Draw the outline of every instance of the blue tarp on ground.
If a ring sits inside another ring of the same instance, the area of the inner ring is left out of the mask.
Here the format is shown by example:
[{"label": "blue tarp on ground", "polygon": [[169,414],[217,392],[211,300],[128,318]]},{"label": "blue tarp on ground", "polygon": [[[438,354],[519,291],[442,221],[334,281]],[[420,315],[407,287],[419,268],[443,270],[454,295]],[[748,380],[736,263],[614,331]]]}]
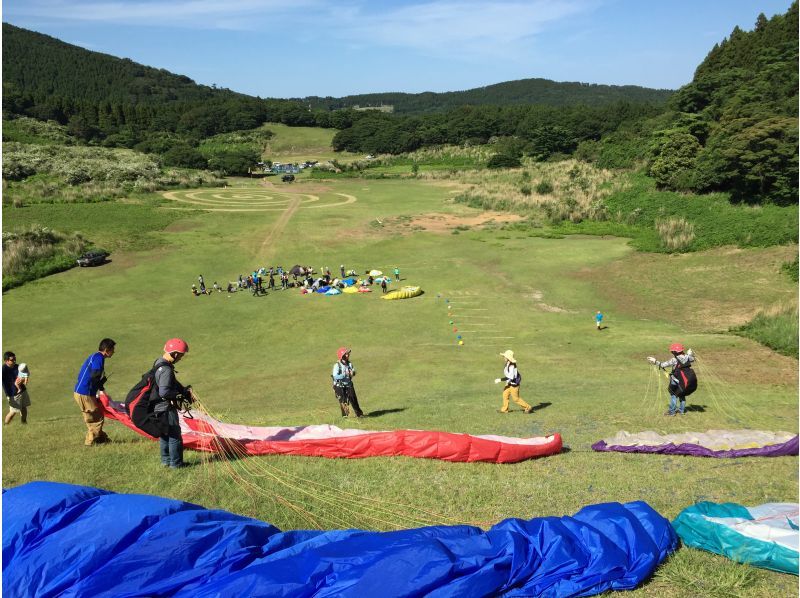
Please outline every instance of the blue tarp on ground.
[{"label": "blue tarp on ground", "polygon": [[260,521],[175,500],[151,496],[118,494],[94,488],[49,482],[32,482],[3,492],[3,588],[6,595],[56,596],[114,596],[171,595],[191,597],[216,596],[465,596],[582,596],[637,587],[677,545],[677,538],[668,521],[643,502],[599,504],[582,508],[575,516],[504,520],[486,531],[473,526],[438,526],[389,532],[351,531],[283,531]]}]

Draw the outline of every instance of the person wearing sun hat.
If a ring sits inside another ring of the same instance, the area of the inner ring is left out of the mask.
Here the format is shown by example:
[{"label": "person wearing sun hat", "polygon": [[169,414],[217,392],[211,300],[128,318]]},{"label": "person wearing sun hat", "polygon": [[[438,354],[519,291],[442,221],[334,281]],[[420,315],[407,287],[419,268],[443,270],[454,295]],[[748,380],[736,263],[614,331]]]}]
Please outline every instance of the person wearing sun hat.
[{"label": "person wearing sun hat", "polygon": [[533,410],[532,406],[525,402],[520,396],[521,375],[517,367],[517,361],[512,350],[508,350],[500,354],[506,361],[502,378],[495,379],[496,384],[502,381],[506,382],[503,393],[503,401],[500,413],[509,413],[509,401],[510,399],[523,408],[524,413],[531,413]]}]

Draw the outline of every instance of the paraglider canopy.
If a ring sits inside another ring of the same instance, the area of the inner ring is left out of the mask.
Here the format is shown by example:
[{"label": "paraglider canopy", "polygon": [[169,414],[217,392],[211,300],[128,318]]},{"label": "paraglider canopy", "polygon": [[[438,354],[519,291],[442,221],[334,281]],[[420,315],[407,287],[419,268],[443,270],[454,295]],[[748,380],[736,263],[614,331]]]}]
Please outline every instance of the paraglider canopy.
[{"label": "paraglider canopy", "polygon": [[299,265],[295,265],[289,270],[289,274],[292,275],[297,276],[301,276],[305,274],[305,269],[301,266]]}]

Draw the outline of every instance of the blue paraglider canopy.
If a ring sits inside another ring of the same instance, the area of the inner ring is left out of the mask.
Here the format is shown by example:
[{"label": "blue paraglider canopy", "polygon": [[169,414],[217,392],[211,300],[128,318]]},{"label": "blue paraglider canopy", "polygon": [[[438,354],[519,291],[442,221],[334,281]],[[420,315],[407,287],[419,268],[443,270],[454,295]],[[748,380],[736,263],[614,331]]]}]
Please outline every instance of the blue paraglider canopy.
[{"label": "blue paraglider canopy", "polygon": [[66,594],[80,596],[250,596],[257,587],[259,595],[384,597],[434,594],[441,596],[510,595],[584,596],[612,590],[631,590],[649,576],[663,559],[677,547],[677,538],[668,521],[643,502],[597,504],[585,507],[573,516],[507,519],[486,530],[470,526],[435,526],[389,532],[351,530],[282,532],[270,524],[218,510],[207,510],[194,504],[155,496],[116,494],[102,489],[49,482],[33,482],[3,491],[3,594],[44,597]]}]

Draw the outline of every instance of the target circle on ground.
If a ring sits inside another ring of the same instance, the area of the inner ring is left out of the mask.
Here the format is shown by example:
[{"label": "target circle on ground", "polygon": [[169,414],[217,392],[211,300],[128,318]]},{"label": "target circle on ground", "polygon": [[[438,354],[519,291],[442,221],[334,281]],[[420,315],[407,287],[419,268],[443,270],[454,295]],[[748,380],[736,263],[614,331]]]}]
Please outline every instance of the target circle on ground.
[{"label": "target circle on ground", "polygon": [[235,212],[244,211],[283,211],[299,200],[298,208],[322,208],[340,206],[358,201],[355,196],[342,193],[329,193],[322,196],[309,193],[283,192],[278,190],[250,188],[240,189],[215,189],[178,190],[163,193],[163,197],[176,203],[168,209],[182,209]]}]

